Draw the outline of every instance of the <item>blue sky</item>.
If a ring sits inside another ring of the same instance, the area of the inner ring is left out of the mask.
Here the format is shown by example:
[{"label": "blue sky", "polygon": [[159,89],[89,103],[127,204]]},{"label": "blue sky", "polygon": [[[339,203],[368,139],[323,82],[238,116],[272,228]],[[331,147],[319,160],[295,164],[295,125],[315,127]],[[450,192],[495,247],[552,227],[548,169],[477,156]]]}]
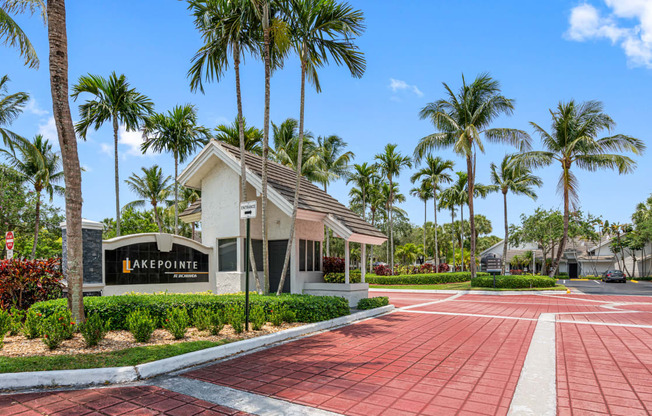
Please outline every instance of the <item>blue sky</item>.
[{"label": "blue sky", "polygon": [[[418,119],[418,111],[427,103],[443,97],[442,81],[455,89],[460,85],[462,72],[469,79],[486,70],[502,83],[504,95],[516,100],[515,115],[498,119],[494,126],[520,128],[532,133],[530,120],[548,128],[550,121],[548,110],[562,100],[601,100],[617,124],[616,131],[648,141],[652,90],[652,6],[648,0],[523,1],[415,1],[357,0],[350,3],[365,12],[367,31],[357,42],[367,59],[367,70],[362,79],[352,79],[344,68],[332,66],[321,71],[322,94],[309,90],[306,99],[306,127],[316,135],[336,134],[345,139],[356,156],[355,162],[371,161],[387,142],[398,143],[400,151],[410,156],[418,140],[434,130],[428,122]],[[176,104],[191,103],[197,106],[201,123],[211,128],[234,119],[236,112],[233,71],[227,72],[221,82],[208,85],[205,94],[191,93],[186,75],[192,55],[201,44],[183,1],[118,1],[107,2],[68,2],[68,29],[71,85],[84,73],[107,75],[112,71],[125,74],[134,87],[154,100],[157,111],[166,111]],[[55,143],[47,66],[47,33],[36,17],[18,16],[18,20],[35,45],[42,61],[39,71],[23,67],[16,51],[0,46],[0,74],[10,74],[10,91],[29,91],[33,102],[11,128],[28,138],[40,132]],[[650,195],[651,157],[649,153],[636,159],[639,165],[635,173],[621,177],[612,172],[589,173],[575,170],[580,182],[581,208],[612,221],[628,221],[636,204]],[[83,175],[84,217],[97,221],[113,215],[113,158],[107,150],[112,148],[112,133],[108,125],[79,144],[80,162],[87,170]],[[288,117],[299,118],[299,63],[294,57],[272,79],[271,117],[277,123]],[[244,110],[248,123],[261,127],[263,116],[263,67],[259,62],[247,58],[242,74]],[[559,166],[538,170],[545,183],[536,202],[524,197],[510,196],[509,222],[516,222],[520,213],[530,213],[538,206],[553,208],[562,206],[556,190]],[[141,134],[121,132],[121,180],[143,167],[159,163],[169,175],[174,171],[170,155],[141,155],[137,150]],[[503,223],[502,198],[498,193],[476,203],[476,211],[492,219],[495,234],[500,235]],[[478,156],[478,182],[489,183],[489,163],[500,161],[512,148],[488,144],[485,153]],[[423,203],[409,196],[402,206],[415,224],[423,222]],[[332,194],[346,205],[349,189],[340,181],[328,187]],[[411,170],[403,172],[398,180],[403,194],[409,194]],[[464,161],[446,150],[439,155],[455,160],[457,169],[464,170]],[[123,184],[120,199],[125,203],[135,198]],[[71,102],[75,120],[79,102]],[[428,218],[433,214],[429,203]]]}]

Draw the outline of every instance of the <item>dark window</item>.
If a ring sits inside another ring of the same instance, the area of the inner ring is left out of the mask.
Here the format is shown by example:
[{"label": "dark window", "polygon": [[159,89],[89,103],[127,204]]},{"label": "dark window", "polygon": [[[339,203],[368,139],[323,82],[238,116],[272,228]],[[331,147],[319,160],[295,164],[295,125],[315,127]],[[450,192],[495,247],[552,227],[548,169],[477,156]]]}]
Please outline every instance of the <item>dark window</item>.
[{"label": "dark window", "polygon": [[314,269],[313,261],[314,257],[314,241],[307,241],[307,270],[309,271],[313,271]]},{"label": "dark window", "polygon": [[234,238],[230,239],[220,239],[218,242],[218,254],[219,270],[220,272],[237,271],[237,239]]},{"label": "dark window", "polygon": [[315,271],[320,271],[321,269],[321,242],[319,241],[315,241]]},{"label": "dark window", "polygon": [[306,271],[306,240],[299,240],[299,271]]}]

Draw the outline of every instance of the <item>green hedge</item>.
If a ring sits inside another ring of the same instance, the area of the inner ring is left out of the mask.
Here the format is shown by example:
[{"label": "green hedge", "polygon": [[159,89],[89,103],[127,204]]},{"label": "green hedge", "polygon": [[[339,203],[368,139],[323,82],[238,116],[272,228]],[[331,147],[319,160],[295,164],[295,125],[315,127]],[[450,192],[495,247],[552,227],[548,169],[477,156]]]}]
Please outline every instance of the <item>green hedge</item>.
[{"label": "green hedge", "polygon": [[364,298],[359,301],[357,305],[357,309],[362,310],[372,309],[384,306],[389,305],[389,297],[374,297],[372,298]]},{"label": "green hedge", "polygon": [[[642,277],[635,277],[630,279],[634,279],[632,280],[642,281],[652,281],[652,276],[646,276]],[[626,278],[629,279],[630,278]]]},{"label": "green hedge", "polygon": [[[496,276],[496,288],[508,288],[512,289],[531,288],[536,288],[555,287],[556,282],[555,279],[543,276]],[[482,276],[471,280],[471,286],[476,287],[493,288],[493,276],[486,277]]]},{"label": "green hedge", "polygon": [[[225,310],[237,308],[244,308],[245,295],[181,294],[128,294],[116,296],[90,297],[84,297],[84,309],[87,316],[94,313],[99,313],[102,319],[106,321],[111,320],[111,329],[126,329],[126,317],[132,310],[141,309],[149,311],[152,316],[157,318],[159,328],[167,310],[177,307],[186,308],[191,315],[195,309],[204,307],[213,310]],[[308,323],[331,319],[350,314],[348,302],[342,297],[326,296],[295,295],[267,296],[251,294],[250,299],[250,306],[262,305],[267,314],[280,307],[285,307],[295,312],[297,321]],[[35,303],[31,308],[46,316],[67,308],[67,299],[58,299]]]},{"label": "green hedge", "polygon": [[[388,285],[400,285],[437,284],[462,282],[471,280],[471,276],[470,272],[454,272],[452,273],[411,274],[407,275],[386,276],[368,275],[366,277],[366,282],[371,284]],[[488,276],[488,273],[477,273],[478,276]]]},{"label": "green hedge", "polygon": [[[345,283],[345,273],[328,273],[324,275],[325,282],[330,283]],[[361,274],[360,270],[352,270],[349,277],[350,283],[361,283]]]}]

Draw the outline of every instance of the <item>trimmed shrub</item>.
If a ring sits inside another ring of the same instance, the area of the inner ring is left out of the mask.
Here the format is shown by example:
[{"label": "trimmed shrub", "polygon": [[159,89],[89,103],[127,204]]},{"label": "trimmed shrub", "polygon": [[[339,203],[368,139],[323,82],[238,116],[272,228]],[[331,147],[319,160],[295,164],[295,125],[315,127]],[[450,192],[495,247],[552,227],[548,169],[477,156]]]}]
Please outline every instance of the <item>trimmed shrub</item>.
[{"label": "trimmed shrub", "polygon": [[63,292],[62,277],[60,269],[59,259],[39,260],[28,260],[13,259],[9,260],[0,260],[0,309],[7,310],[12,307],[25,310],[36,302],[60,298]]},{"label": "trimmed shrub", "polygon": [[[177,307],[183,307],[191,314],[199,308],[206,308],[212,311],[227,311],[234,308],[244,311],[244,295],[184,294],[129,294],[115,296],[87,297],[83,299],[85,312],[87,316],[98,312],[104,321],[111,319],[111,330],[117,330],[128,329],[126,317],[135,310],[147,310],[155,324],[159,324],[165,317],[167,310]],[[296,312],[296,319],[301,322],[309,323],[321,321],[350,314],[348,303],[344,298],[332,296],[318,296],[285,294],[280,296],[250,294],[250,306],[261,305],[266,312],[276,309],[280,306],[285,306]],[[58,299],[37,303],[30,309],[47,317],[59,311],[67,309],[67,299]]]},{"label": "trimmed shrub", "polygon": [[174,308],[169,310],[163,323],[164,328],[173,335],[174,339],[180,339],[184,338],[190,322],[190,319],[187,312],[185,308]]},{"label": "trimmed shrub", "polygon": [[[325,282],[330,283],[345,283],[345,273],[344,272],[340,273],[333,273],[325,274],[324,277]],[[349,279],[350,283],[361,283],[361,273],[359,270],[350,271]]]},{"label": "trimmed shrub", "polygon": [[283,322],[283,309],[284,308],[280,307],[279,308],[272,310],[271,309],[270,318],[269,317],[270,321],[274,326],[281,326]]},{"label": "trimmed shrub", "polygon": [[147,310],[137,310],[132,312],[127,316],[126,321],[129,330],[132,334],[137,342],[148,342],[150,339],[152,334],[156,327],[156,321],[152,318]]},{"label": "trimmed shrub", "polygon": [[[540,288],[555,287],[556,280],[548,277],[540,276],[496,276],[496,288],[520,289],[523,288]],[[471,281],[471,286],[474,287],[493,288],[493,277],[486,277],[477,277]]]},{"label": "trimmed shrub", "polygon": [[225,324],[225,319],[223,311],[211,311],[208,313],[209,321],[209,330],[212,335],[218,335],[223,328]]},{"label": "trimmed shrub", "polygon": [[260,330],[266,322],[266,317],[264,309],[259,305],[250,308],[249,316],[253,331],[254,330]]},{"label": "trimmed shrub", "polygon": [[75,331],[76,331],[76,323],[72,319],[71,313],[67,308],[63,311],[59,311],[54,315],[57,319],[62,328],[62,335],[64,340],[72,339]]},{"label": "trimmed shrub", "polygon": [[231,326],[236,334],[242,333],[244,329],[244,325],[245,317],[244,310],[237,308],[235,308],[229,312],[228,317],[228,322]]},{"label": "trimmed shrub", "polygon": [[33,309],[27,310],[25,321],[22,327],[22,332],[24,336],[28,339],[34,339],[40,336],[42,331],[42,326],[43,318],[41,313],[37,312]]},{"label": "trimmed shrub", "polygon": [[8,312],[4,310],[0,310],[0,348],[2,348],[4,344],[4,338],[6,334],[10,331],[12,324],[12,317]]},{"label": "trimmed shrub", "polygon": [[51,351],[57,348],[65,338],[65,333],[66,329],[61,323],[58,315],[53,315],[43,320],[41,327],[42,340]]},{"label": "trimmed shrub", "polygon": [[357,309],[362,310],[372,309],[384,306],[389,305],[389,297],[378,297],[366,298],[360,299],[357,305]]},{"label": "trimmed shrub", "polygon": [[391,269],[388,265],[378,265],[374,267],[374,273],[379,276],[389,276],[393,275],[393,273]]},{"label": "trimmed shrub", "polygon": [[344,273],[345,269],[345,259],[337,257],[323,257],[323,271],[325,274],[336,273]]},{"label": "trimmed shrub", "polygon": [[[470,272],[455,272],[453,273],[442,273],[422,274],[387,276],[380,276],[370,275],[366,276],[366,282],[371,284],[390,285],[408,285],[431,284],[454,283],[468,281],[472,278]],[[488,276],[488,273],[477,273],[477,276]]]},{"label": "trimmed shrub", "polygon": [[110,325],[110,321],[104,322],[98,314],[94,314],[87,318],[85,322],[79,326],[80,331],[86,343],[86,347],[92,347],[97,345],[107,335]]},{"label": "trimmed shrub", "polygon": [[202,331],[208,330],[211,324],[211,318],[210,314],[212,313],[210,309],[203,307],[196,309],[193,313],[193,324],[197,330]]},{"label": "trimmed shrub", "polygon": [[10,335],[13,336],[17,335],[22,332],[23,323],[26,317],[26,311],[15,308],[12,307],[10,311],[11,318]]},{"label": "trimmed shrub", "polygon": [[292,323],[296,322],[296,313],[293,311],[286,308],[284,308],[281,313],[281,318],[283,322]]},{"label": "trimmed shrub", "polygon": [[637,277],[633,278],[634,280],[643,281],[652,281],[652,276],[644,276],[642,277]]}]

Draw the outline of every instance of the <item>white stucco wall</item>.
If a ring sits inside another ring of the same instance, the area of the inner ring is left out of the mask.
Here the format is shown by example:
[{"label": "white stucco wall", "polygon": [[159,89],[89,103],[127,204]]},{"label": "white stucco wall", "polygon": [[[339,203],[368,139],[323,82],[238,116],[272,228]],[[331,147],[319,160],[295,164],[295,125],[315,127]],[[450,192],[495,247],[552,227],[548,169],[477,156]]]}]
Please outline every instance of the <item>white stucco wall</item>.
[{"label": "white stucco wall", "polygon": [[202,180],[202,241],[204,245],[215,246],[217,238],[235,237],[240,235],[239,224],[239,175],[224,165],[222,161],[216,160],[216,166]]}]

